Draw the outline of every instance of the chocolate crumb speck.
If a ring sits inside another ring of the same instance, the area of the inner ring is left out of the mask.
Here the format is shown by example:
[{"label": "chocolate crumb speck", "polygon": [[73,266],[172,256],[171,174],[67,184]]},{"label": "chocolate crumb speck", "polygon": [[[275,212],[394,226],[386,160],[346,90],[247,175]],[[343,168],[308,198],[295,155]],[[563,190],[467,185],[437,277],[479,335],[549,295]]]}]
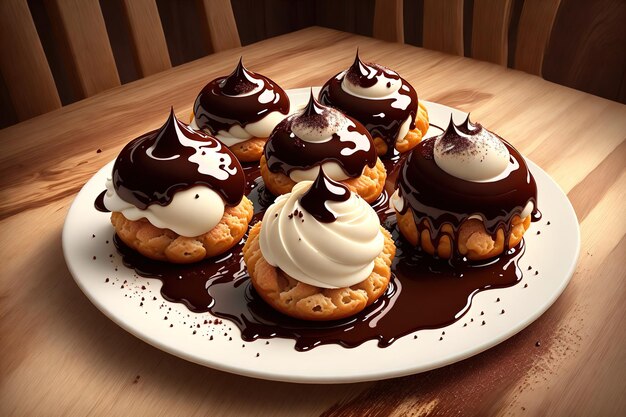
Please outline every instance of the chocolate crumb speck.
[{"label": "chocolate crumb speck", "polygon": [[481,316],[484,315],[484,311],[481,311],[480,314]]},{"label": "chocolate crumb speck", "polygon": [[528,266],[528,269],[526,269],[530,271],[532,268],[532,266]]},{"label": "chocolate crumb speck", "polygon": [[195,194],[195,199],[198,199],[199,198],[199,194]]},{"label": "chocolate crumb speck", "polygon": [[99,147],[96,151],[96,153],[101,153],[102,151]]},{"label": "chocolate crumb speck", "polygon": [[500,302],[500,298],[498,298],[497,297],[496,302]]},{"label": "chocolate crumb speck", "polygon": [[271,343],[268,341],[267,340],[265,344],[268,345]]},{"label": "chocolate crumb speck", "polygon": [[256,353],[256,357],[259,357],[261,355],[258,353]]},{"label": "chocolate crumb speck", "polygon": [[145,285],[142,285],[141,288],[143,290],[147,289],[146,288]]},{"label": "chocolate crumb speck", "polygon": [[535,274],[535,276],[539,274],[538,270],[537,272],[536,270],[534,276]]},{"label": "chocolate crumb speck", "polygon": [[92,238],[95,238],[97,236],[94,234],[92,234]]},{"label": "chocolate crumb speck", "polygon": [[467,323],[464,323],[463,327],[467,327]]},{"label": "chocolate crumb speck", "polygon": [[198,332],[195,330],[191,333],[194,335]]},{"label": "chocolate crumb speck", "polygon": [[441,337],[440,336],[439,341],[442,341],[443,339],[443,337]]},{"label": "chocolate crumb speck", "polygon": [[485,325],[487,323],[483,320],[481,324],[481,325]]},{"label": "chocolate crumb speck", "polygon": [[140,307],[144,306],[143,305],[143,302],[140,302]]},{"label": "chocolate crumb speck", "polygon": [[535,347],[540,347],[541,345],[540,341],[538,341],[535,343]]},{"label": "chocolate crumb speck", "polygon": [[546,224],[546,225],[550,225],[551,223],[549,220]]},{"label": "chocolate crumb speck", "polygon": [[528,284],[526,284],[525,283],[524,288],[527,288],[528,286]]},{"label": "chocolate crumb speck", "polygon": [[227,340],[232,341],[232,337],[228,337],[230,338]]},{"label": "chocolate crumb speck", "polygon": [[92,256],[94,257],[91,259],[96,260],[96,256]]},{"label": "chocolate crumb speck", "polygon": [[111,280],[108,278],[107,278],[105,279],[105,283],[107,283]]},{"label": "chocolate crumb speck", "polygon": [[541,231],[537,231],[537,233],[535,234],[540,235],[541,233]]},{"label": "chocolate crumb speck", "polygon": [[168,320],[168,316],[164,316],[164,320]]},{"label": "chocolate crumb speck", "polygon": [[445,335],[445,331],[442,331],[442,335]]},{"label": "chocolate crumb speck", "polygon": [[168,327],[172,328],[173,326],[173,324],[169,324],[171,325]]},{"label": "chocolate crumb speck", "polygon": [[157,298],[155,297],[153,297],[153,300],[157,300]]},{"label": "chocolate crumb speck", "polygon": [[211,341],[215,338],[211,335],[209,339]]},{"label": "chocolate crumb speck", "polygon": [[474,321],[472,317],[470,320],[470,322],[473,322]]},{"label": "chocolate crumb speck", "polygon": [[417,339],[417,335],[414,335],[414,339]]},{"label": "chocolate crumb speck", "polygon": [[505,310],[503,308],[501,311],[501,314],[505,314]]}]

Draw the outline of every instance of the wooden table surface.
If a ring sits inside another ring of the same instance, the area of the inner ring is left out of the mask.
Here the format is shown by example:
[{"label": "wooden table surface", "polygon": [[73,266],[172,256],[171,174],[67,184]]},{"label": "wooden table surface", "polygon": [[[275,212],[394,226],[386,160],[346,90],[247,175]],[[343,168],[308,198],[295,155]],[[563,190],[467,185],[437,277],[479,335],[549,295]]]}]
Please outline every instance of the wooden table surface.
[{"label": "wooden table surface", "polygon": [[[104,93],[0,131],[0,415],[33,416],[141,415],[284,416],[563,415],[626,415],[626,336],[625,277],[626,106],[557,85],[533,76],[491,64],[315,27],[210,56]],[[363,57],[392,67],[415,86],[421,98],[472,112],[473,119],[498,132],[553,177],[570,198],[580,222],[582,243],[580,259],[571,283],[556,303],[532,325],[503,343],[470,359],[431,372],[385,381],[331,386],[279,383],[237,376],[195,365],[161,351],[132,336],[104,316],[83,295],[68,272],[61,250],[61,231],[68,208],[81,186],[131,139],[162,124],[172,104],[178,115],[188,117],[197,92],[212,78],[230,72],[241,54],[249,68],[268,76],[286,88],[319,85],[351,63],[357,45]]]}]

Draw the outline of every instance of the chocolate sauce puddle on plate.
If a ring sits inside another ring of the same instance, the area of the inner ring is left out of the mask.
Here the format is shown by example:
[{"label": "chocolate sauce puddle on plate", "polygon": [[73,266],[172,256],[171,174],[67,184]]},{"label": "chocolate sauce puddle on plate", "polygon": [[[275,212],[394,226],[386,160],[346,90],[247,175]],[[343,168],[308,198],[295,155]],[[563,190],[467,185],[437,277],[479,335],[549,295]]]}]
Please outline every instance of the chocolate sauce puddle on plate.
[{"label": "chocolate sauce puddle on plate", "polygon": [[[276,312],[257,295],[249,280],[241,252],[243,242],[221,256],[190,265],[177,265],[149,260],[127,247],[115,236],[114,241],[126,266],[135,270],[138,275],[161,280],[163,284],[161,292],[167,301],[183,303],[193,312],[209,312],[214,316],[232,321],[240,330],[245,341],[278,337],[295,339],[295,350],[306,351],[323,344],[339,344],[350,349],[370,340],[377,340],[379,347],[387,347],[400,337],[419,330],[444,327],[456,321],[468,311],[474,294],[487,289],[510,287],[523,278],[518,262],[524,252],[524,242],[500,257],[481,264],[453,264],[432,257],[406,243],[395,228],[395,215],[389,207],[389,195],[403,157],[396,155],[385,162],[389,177],[387,189],[373,205],[384,226],[391,230],[397,246],[397,253],[392,266],[392,278],[386,293],[364,311],[350,318],[327,322],[310,322],[294,319]],[[253,223],[262,219],[263,212],[275,199],[266,191],[259,173],[258,166],[244,165],[248,196],[253,202],[256,210]]]}]

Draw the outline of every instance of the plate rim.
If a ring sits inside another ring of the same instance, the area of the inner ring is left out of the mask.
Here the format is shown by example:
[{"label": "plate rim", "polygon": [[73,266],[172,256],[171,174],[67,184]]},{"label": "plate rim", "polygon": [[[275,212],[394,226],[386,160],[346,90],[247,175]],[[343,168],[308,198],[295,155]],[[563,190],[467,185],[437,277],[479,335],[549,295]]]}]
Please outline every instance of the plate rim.
[{"label": "plate rim", "polygon": [[[328,375],[296,375],[277,372],[270,372],[243,366],[232,365],[208,358],[199,358],[192,354],[167,345],[144,329],[138,328],[126,321],[119,315],[114,314],[102,300],[95,296],[82,280],[69,252],[70,226],[72,215],[78,208],[78,198],[90,182],[100,175],[113,164],[114,160],[109,162],[89,179],[74,198],[65,218],[62,234],[62,244],[64,257],[69,271],[77,285],[95,307],[115,323],[129,333],[151,345],[170,354],[206,367],[239,375],[267,380],[298,383],[320,383],[329,384],[363,382],[393,378],[419,373],[438,368],[469,358],[501,343],[521,331],[536,320],[549,309],[563,292],[571,280],[577,266],[580,254],[580,226],[574,209],[560,185],[535,163],[525,158],[533,175],[537,172],[540,176],[544,176],[556,187],[567,204],[563,206],[575,220],[575,249],[565,277],[541,305],[525,318],[524,323],[509,327],[505,332],[499,332],[497,336],[488,338],[473,349],[454,355],[443,356],[437,361],[430,362],[429,366],[412,366],[364,372],[357,375],[352,374],[327,376]],[[462,114],[466,113],[448,106],[423,100],[426,105],[440,106],[451,111]],[[305,88],[286,90],[290,94],[308,94],[311,89]],[[341,348],[351,350],[360,348],[363,344],[353,348]],[[497,290],[486,290],[478,293],[483,293]],[[436,330],[444,329],[449,326],[444,326]],[[304,355],[309,352],[297,352]],[[467,313],[471,310],[471,305]]]}]

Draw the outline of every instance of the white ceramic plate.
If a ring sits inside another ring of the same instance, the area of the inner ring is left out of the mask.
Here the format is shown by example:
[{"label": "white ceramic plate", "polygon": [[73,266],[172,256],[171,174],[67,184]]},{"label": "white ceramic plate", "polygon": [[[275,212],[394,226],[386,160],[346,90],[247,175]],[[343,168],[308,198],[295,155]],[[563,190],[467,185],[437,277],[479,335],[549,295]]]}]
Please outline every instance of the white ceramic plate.
[{"label": "white ceramic plate", "polygon": [[[323,345],[306,352],[295,351],[293,339],[276,339],[242,342],[238,328],[226,320],[219,324],[205,322],[214,319],[209,313],[195,314],[180,304],[167,302],[160,296],[160,280],[141,278],[124,266],[112,243],[113,230],[107,213],[95,211],[94,200],[104,188],[106,177],[111,173],[112,161],[90,179],[77,196],[67,215],[62,238],[64,254],[70,271],[79,286],[95,306],[120,326],[153,346],[190,361],[224,371],[265,379],[307,383],[340,383],[384,379],[422,372],[456,362],[481,352],[514,335],[539,317],[560,295],[571,278],[578,258],[580,242],[577,218],[569,201],[556,183],[540,168],[528,161],[538,187],[539,207],[543,214],[542,221],[532,224],[525,235],[526,251],[518,266],[525,272],[522,282],[512,287],[479,292],[473,299],[471,308],[461,320],[444,328],[418,331],[416,340],[413,334],[402,337],[386,348],[379,348],[373,339],[351,350],[337,345]],[[431,122],[445,127],[452,112],[456,122],[464,121],[465,113],[439,104],[426,102]],[[294,107],[307,101],[309,88],[288,91]],[[540,274],[525,273],[529,264]],[[444,341],[439,339],[445,329]],[[499,314],[504,308],[507,314]]]}]

